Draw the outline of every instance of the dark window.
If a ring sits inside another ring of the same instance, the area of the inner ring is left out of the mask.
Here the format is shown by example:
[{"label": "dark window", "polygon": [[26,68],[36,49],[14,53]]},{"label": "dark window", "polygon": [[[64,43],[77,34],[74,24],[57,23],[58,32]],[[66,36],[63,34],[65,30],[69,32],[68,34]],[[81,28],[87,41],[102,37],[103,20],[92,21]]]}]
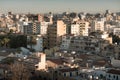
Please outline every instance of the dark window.
[{"label": "dark window", "polygon": [[72,77],[72,72],[70,72],[70,77]]},{"label": "dark window", "polygon": [[39,66],[35,66],[37,70],[38,67]]},{"label": "dark window", "polygon": [[71,41],[71,43],[74,43],[74,41]]},{"label": "dark window", "polygon": [[117,75],[116,80],[118,80],[118,76]]},{"label": "dark window", "polygon": [[78,76],[78,72],[76,72],[77,77]]},{"label": "dark window", "polygon": [[66,77],[66,73],[64,73],[64,77]]},{"label": "dark window", "polygon": [[113,77],[115,78],[115,74]]}]

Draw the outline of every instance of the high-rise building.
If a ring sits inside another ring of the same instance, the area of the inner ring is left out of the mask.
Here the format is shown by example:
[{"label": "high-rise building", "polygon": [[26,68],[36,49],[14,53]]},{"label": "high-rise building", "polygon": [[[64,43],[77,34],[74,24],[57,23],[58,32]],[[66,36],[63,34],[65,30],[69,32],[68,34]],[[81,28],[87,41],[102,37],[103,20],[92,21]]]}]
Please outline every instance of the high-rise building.
[{"label": "high-rise building", "polygon": [[59,46],[61,42],[62,35],[66,34],[66,24],[63,24],[65,23],[61,20],[57,20],[59,21],[53,23],[53,24],[48,26],[48,34],[47,32],[48,40],[48,47],[50,48],[55,46]]},{"label": "high-rise building", "polygon": [[40,22],[29,22],[29,23],[23,26],[23,33],[26,34],[40,34]]},{"label": "high-rise building", "polygon": [[72,24],[71,27],[71,34],[84,36],[88,36],[88,33],[89,23],[85,21],[81,20],[82,21],[78,21],[76,24]]},{"label": "high-rise building", "polygon": [[101,31],[104,31],[104,21],[100,20],[96,20],[92,22],[91,25],[91,31],[99,31],[97,30]]},{"label": "high-rise building", "polygon": [[51,22],[40,22],[40,34],[44,36],[45,35],[47,34],[47,29],[49,24],[50,26]]},{"label": "high-rise building", "polygon": [[78,35],[79,35],[79,28],[80,28],[79,24],[71,24],[71,34]]}]

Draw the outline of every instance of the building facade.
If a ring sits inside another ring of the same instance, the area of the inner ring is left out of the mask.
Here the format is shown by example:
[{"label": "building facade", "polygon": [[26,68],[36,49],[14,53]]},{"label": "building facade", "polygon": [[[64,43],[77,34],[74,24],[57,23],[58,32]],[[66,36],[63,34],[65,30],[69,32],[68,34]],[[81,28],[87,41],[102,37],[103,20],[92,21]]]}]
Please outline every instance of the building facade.
[{"label": "building facade", "polygon": [[120,80],[120,70],[110,69],[112,70],[107,71],[106,78],[106,80]]},{"label": "building facade", "polygon": [[59,21],[53,23],[53,24],[48,26],[48,31],[47,29],[48,34],[47,32],[48,42],[48,46],[49,48],[57,46],[59,46],[61,42],[62,35],[65,35],[66,33],[66,24],[63,24],[65,23],[61,20],[57,20]]},{"label": "building facade", "polygon": [[23,33],[26,34],[40,34],[40,22],[31,22],[27,23],[27,24],[23,26]]},{"label": "building facade", "polygon": [[71,34],[84,36],[88,36],[88,33],[89,23],[83,20],[80,20],[82,21],[78,21],[76,24],[72,24],[71,27]]},{"label": "building facade", "polygon": [[104,21],[100,20],[96,20],[91,23],[92,28],[91,26],[91,31],[94,31],[92,32],[97,31],[104,31]]}]

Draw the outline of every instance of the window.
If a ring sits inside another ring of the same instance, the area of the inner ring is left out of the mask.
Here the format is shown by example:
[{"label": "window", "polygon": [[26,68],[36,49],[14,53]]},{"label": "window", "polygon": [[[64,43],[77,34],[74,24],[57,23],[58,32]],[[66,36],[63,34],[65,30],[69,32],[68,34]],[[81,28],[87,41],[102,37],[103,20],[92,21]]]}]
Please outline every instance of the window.
[{"label": "window", "polygon": [[76,76],[78,76],[78,72],[76,72]]},{"label": "window", "polygon": [[118,76],[117,75],[116,80],[118,80]]},{"label": "window", "polygon": [[72,77],[72,72],[70,72],[70,77]]},{"label": "window", "polygon": [[115,75],[112,77],[115,78]]},{"label": "window", "polygon": [[74,43],[74,41],[71,41],[71,43]]},{"label": "window", "polygon": [[79,48],[79,46],[74,46],[77,48]]},{"label": "window", "polygon": [[35,66],[37,70],[38,67],[39,66]]},{"label": "window", "polygon": [[64,77],[66,77],[66,73],[64,73]]}]

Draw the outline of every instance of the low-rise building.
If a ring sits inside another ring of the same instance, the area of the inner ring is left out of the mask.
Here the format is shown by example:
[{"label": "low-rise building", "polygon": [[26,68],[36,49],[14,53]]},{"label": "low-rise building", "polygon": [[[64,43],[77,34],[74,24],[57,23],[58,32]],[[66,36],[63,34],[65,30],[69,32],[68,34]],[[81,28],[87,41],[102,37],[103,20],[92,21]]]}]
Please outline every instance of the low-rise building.
[{"label": "low-rise building", "polygon": [[120,68],[120,60],[112,58],[111,61],[112,66],[115,67],[116,67]]},{"label": "low-rise building", "polygon": [[63,35],[62,38],[62,42],[60,48],[62,50],[68,50],[69,48],[69,44],[70,46],[71,38],[74,36],[72,35]]},{"label": "low-rise building", "polygon": [[120,70],[114,69],[110,69],[112,70],[108,70],[106,76],[106,80],[120,80]]},{"label": "low-rise building", "polygon": [[120,28],[114,28],[113,30],[113,34],[119,36],[120,38]]},{"label": "low-rise building", "polygon": [[78,68],[62,68],[64,69],[59,69],[58,72],[58,74],[63,76],[66,77],[75,77],[79,75],[79,71]]},{"label": "low-rise building", "polygon": [[60,59],[48,59],[46,63],[47,63],[47,67],[50,68],[56,69],[57,68],[62,68],[63,66],[64,61]]}]

